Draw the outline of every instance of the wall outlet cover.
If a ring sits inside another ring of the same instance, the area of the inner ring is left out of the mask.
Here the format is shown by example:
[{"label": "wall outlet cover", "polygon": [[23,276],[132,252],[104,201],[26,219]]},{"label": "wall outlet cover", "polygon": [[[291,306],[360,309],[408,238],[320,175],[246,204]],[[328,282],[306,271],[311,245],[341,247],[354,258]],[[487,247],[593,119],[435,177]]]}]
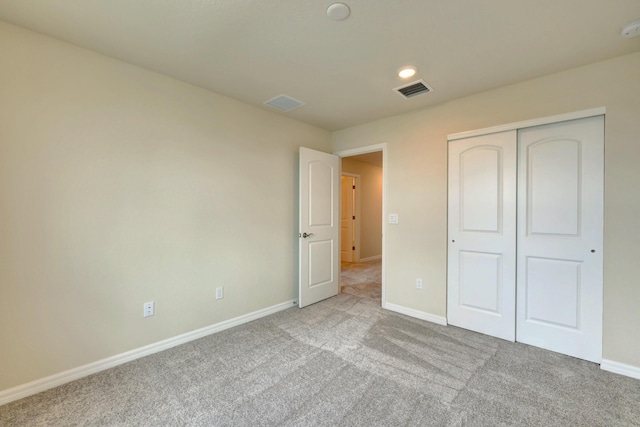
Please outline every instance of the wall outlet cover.
[{"label": "wall outlet cover", "polygon": [[152,301],[144,303],[143,310],[143,316],[146,317],[153,316],[154,314],[154,303],[155,302]]}]

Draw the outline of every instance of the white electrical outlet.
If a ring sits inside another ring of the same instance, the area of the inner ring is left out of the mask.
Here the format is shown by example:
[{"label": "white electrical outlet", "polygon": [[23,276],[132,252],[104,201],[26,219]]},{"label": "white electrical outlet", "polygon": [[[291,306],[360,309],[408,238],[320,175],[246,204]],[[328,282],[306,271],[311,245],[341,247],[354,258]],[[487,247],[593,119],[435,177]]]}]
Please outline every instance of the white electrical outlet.
[{"label": "white electrical outlet", "polygon": [[224,289],[223,287],[219,287],[217,288],[216,289],[216,299],[222,299],[224,296]]},{"label": "white electrical outlet", "polygon": [[143,313],[145,318],[146,317],[153,316],[154,314],[154,302],[152,301],[150,302],[148,302],[144,303]]},{"label": "white electrical outlet", "polygon": [[421,278],[417,278],[416,281],[416,288],[419,289],[423,289],[423,280]]}]

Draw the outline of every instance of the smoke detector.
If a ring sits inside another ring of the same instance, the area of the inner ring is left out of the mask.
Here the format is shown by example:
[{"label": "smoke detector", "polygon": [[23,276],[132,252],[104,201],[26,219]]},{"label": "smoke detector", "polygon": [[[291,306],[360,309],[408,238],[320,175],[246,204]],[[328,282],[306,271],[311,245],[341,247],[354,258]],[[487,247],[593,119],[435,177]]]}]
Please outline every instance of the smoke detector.
[{"label": "smoke detector", "polygon": [[346,4],[337,2],[330,5],[327,9],[326,13],[329,18],[336,21],[340,21],[344,20],[349,17],[350,13],[350,8]]},{"label": "smoke detector", "polygon": [[634,37],[640,35],[640,19],[635,21],[634,21],[626,25],[622,28],[621,35],[624,38],[629,38]]}]

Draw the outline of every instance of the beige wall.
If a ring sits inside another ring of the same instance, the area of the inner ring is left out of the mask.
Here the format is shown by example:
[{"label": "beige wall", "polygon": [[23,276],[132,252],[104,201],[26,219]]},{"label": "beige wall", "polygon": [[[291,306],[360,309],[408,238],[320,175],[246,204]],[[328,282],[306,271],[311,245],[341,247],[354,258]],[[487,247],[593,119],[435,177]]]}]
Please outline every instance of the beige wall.
[{"label": "beige wall", "polygon": [[377,166],[355,160],[352,158],[346,157],[342,159],[342,171],[360,175],[360,259],[381,256],[382,250],[382,168]]},{"label": "beige wall", "polygon": [[[618,362],[640,367],[640,288],[637,277],[637,243],[640,239],[640,166],[640,52],[468,97],[417,112],[389,118],[333,133],[333,150],[338,151],[384,142],[388,144],[386,171],[388,178],[388,212],[399,212],[400,220],[398,226],[388,227],[386,292],[388,302],[439,316],[446,316],[446,256],[447,134],[602,106],[606,106],[605,177],[605,205],[604,358]],[[423,291],[414,288],[417,276],[425,280]]]},{"label": "beige wall", "polygon": [[[296,298],[297,288],[297,153],[299,145],[330,152],[330,133],[43,36],[0,23],[0,237],[0,391],[8,388]],[[141,316],[144,301],[156,302],[156,316],[145,319]],[[215,301],[215,287],[225,286],[225,299]]]}]

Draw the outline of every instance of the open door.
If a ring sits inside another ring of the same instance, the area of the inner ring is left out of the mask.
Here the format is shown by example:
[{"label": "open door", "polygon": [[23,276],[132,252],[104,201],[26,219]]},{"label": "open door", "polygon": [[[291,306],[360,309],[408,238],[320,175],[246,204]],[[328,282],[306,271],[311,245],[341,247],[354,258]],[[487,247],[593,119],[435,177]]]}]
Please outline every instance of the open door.
[{"label": "open door", "polygon": [[299,307],[301,308],[339,294],[339,261],[340,205],[339,201],[340,187],[340,162],[337,156],[301,147],[299,166],[299,198],[300,202],[299,221]]}]

